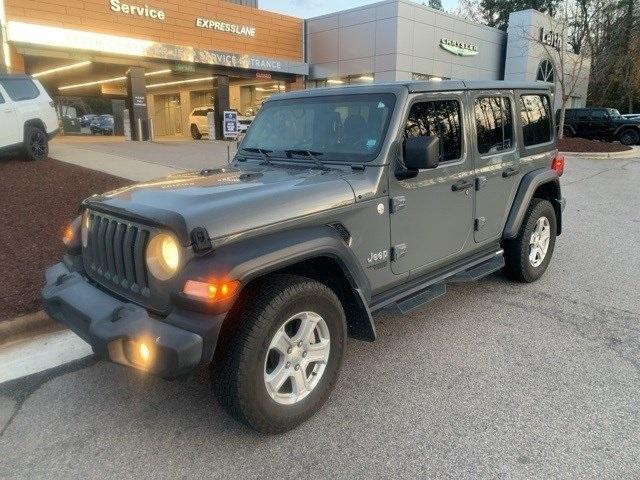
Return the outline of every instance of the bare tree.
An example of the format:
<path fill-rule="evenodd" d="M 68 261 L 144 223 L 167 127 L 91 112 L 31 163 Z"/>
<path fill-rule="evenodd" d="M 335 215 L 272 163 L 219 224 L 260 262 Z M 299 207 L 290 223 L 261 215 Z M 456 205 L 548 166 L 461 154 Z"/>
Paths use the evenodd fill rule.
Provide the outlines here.
<path fill-rule="evenodd" d="M 536 47 L 541 58 L 549 61 L 553 68 L 554 81 L 557 86 L 555 94 L 560 96 L 560 105 L 558 123 L 558 138 L 564 138 L 565 113 L 571 99 L 581 82 L 586 81 L 590 66 L 590 48 L 581 42 L 577 53 L 575 44 L 571 43 L 569 35 L 576 20 L 574 5 L 566 0 L 564 4 L 556 14 L 554 18 L 549 17 L 548 24 L 544 26 L 542 31 L 531 32 L 522 28 L 522 36 Z"/>

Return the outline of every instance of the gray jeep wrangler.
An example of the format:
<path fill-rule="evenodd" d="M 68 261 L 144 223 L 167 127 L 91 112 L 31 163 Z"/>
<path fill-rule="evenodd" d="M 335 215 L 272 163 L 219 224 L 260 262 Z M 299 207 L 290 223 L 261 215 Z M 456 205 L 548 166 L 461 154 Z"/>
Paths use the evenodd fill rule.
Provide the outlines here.
<path fill-rule="evenodd" d="M 64 260 L 48 269 L 42 296 L 46 311 L 91 344 L 97 356 L 167 378 L 181 376 L 203 365 L 211 366 L 214 391 L 223 406 L 238 419 L 263 432 L 283 432 L 299 424 L 320 408 L 336 383 L 348 336 L 372 342 L 377 337 L 373 313 L 389 307 L 404 314 L 445 293 L 447 283 L 472 281 L 503 269 L 513 280 L 535 282 L 548 267 L 562 224 L 563 201 L 559 183 L 565 160 L 557 153 L 551 108 L 553 96 L 547 84 L 447 81 L 424 83 L 400 83 L 311 90 L 275 95 L 268 100 L 247 132 L 229 168 L 183 173 L 88 198 L 67 234 Z"/>

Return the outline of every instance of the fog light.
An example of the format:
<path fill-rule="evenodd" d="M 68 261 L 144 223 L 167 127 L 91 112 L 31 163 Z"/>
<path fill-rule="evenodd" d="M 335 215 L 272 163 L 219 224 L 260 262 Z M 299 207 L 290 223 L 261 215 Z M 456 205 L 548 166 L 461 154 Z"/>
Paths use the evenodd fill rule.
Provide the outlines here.
<path fill-rule="evenodd" d="M 153 360 L 153 349 L 150 343 L 146 341 L 127 340 L 124 345 L 124 352 L 127 359 L 131 364 L 145 368 L 150 366 Z"/>
<path fill-rule="evenodd" d="M 141 342 L 139 345 L 139 356 L 143 363 L 148 363 L 151 357 L 151 352 L 149 348 L 145 343 Z"/>

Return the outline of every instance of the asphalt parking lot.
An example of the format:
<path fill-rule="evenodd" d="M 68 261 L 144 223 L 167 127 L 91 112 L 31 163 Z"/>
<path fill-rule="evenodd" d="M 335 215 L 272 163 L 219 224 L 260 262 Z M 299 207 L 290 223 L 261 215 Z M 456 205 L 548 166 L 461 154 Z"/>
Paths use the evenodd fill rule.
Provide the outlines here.
<path fill-rule="evenodd" d="M 612 160 L 569 159 L 562 186 L 568 201 L 564 229 L 547 274 L 534 285 L 511 284 L 498 274 L 475 284 L 452 286 L 447 295 L 408 316 L 387 313 L 377 317 L 379 340 L 374 344 L 350 341 L 338 387 L 319 414 L 293 432 L 273 437 L 258 435 L 227 417 L 212 399 L 207 371 L 185 381 L 166 382 L 103 362 L 88 360 L 46 374 L 0 386 L 0 478 L 59 478 L 192 477 L 229 478 L 424 477 L 449 476 L 459 478 L 638 478 L 640 474 L 640 298 L 638 286 L 640 279 L 640 159 Z"/>

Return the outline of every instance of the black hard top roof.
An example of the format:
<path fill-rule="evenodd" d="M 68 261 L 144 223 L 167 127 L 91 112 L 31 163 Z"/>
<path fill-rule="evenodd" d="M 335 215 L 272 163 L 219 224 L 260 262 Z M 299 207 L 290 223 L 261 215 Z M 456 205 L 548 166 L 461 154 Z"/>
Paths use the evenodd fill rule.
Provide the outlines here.
<path fill-rule="evenodd" d="M 404 81 L 381 83 L 375 83 L 363 85 L 350 85 L 316 88 L 272 95 L 271 99 L 291 98 L 350 93 L 356 94 L 363 93 L 394 93 L 403 90 L 413 93 L 471 90 L 534 90 L 552 92 L 554 88 L 554 84 L 542 82 L 491 81 L 447 80 L 441 81 Z"/>

